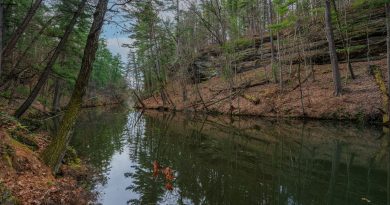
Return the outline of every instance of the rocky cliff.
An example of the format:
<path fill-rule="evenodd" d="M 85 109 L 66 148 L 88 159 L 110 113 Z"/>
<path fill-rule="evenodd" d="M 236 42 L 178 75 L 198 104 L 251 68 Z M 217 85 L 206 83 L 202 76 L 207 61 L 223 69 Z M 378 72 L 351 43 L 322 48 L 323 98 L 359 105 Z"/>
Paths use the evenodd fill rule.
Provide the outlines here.
<path fill-rule="evenodd" d="M 223 46 L 214 45 L 201 51 L 195 59 L 192 65 L 188 68 L 188 72 L 192 74 L 192 80 L 197 79 L 203 81 L 221 74 L 226 62 L 225 58 L 226 54 L 225 46 L 234 46 L 234 52 L 230 52 L 232 67 L 238 73 L 240 73 L 269 65 L 271 62 L 271 49 L 270 36 L 266 33 L 262 37 L 258 36 L 242 38 L 232 42 L 228 42 Z M 376 60 L 385 58 L 386 46 L 385 47 L 386 39 L 385 12 L 383 8 L 378 8 L 373 12 L 368 13 L 367 9 L 360 12 L 349 11 L 347 22 L 349 26 L 348 33 L 340 33 L 336 23 L 335 28 L 336 44 L 339 60 L 345 62 L 347 58 L 344 42 L 348 43 L 351 62 L 359 62 L 367 60 L 367 55 L 369 55 L 371 60 Z M 322 20 L 318 19 L 308 26 L 310 30 L 305 30 L 297 23 L 294 30 L 289 30 L 281 32 L 280 39 L 282 45 L 279 55 L 276 46 L 276 35 L 273 36 L 274 44 L 275 56 L 280 55 L 281 63 L 285 65 L 296 64 L 299 62 L 318 65 L 330 63 L 328 44 Z"/>

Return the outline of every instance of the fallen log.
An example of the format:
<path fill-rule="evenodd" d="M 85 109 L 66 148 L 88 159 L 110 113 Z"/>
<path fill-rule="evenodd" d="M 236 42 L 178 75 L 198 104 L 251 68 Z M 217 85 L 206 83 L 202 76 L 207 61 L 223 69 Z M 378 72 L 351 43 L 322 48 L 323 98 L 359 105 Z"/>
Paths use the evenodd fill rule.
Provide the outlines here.
<path fill-rule="evenodd" d="M 251 82 L 246 82 L 241 84 L 241 85 L 231 88 L 233 92 L 234 91 L 244 89 L 246 89 L 259 86 L 264 85 L 270 82 L 268 81 L 270 80 L 266 80 L 258 83 L 251 84 Z M 217 90 L 209 88 L 210 91 L 215 92 L 221 92 L 230 90 L 230 88 L 216 89 Z"/>

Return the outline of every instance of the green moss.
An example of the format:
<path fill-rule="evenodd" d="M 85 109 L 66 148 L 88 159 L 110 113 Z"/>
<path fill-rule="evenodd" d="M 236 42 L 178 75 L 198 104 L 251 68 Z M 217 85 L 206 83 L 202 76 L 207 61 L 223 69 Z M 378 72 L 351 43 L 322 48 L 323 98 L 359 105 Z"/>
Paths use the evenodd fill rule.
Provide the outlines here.
<path fill-rule="evenodd" d="M 7 99 L 10 98 L 11 94 L 12 93 L 8 90 L 6 91 L 4 91 L 0 92 L 0 96 L 1 96 Z"/>
<path fill-rule="evenodd" d="M 79 158 L 77 158 L 67 164 L 69 165 L 72 169 L 77 169 L 81 168 L 81 159 Z"/>
<path fill-rule="evenodd" d="M 343 54 L 345 51 L 349 50 L 349 52 L 354 52 L 359 51 L 365 49 L 366 49 L 367 46 L 365 45 L 355 45 L 357 46 L 352 46 L 348 48 L 337 49 L 337 51 L 339 54 Z"/>
<path fill-rule="evenodd" d="M 36 144 L 35 138 L 27 128 L 27 126 L 22 125 L 20 122 L 13 117 L 8 115 L 4 113 L 0 113 L 0 120 L 8 133 L 12 139 L 14 139 L 23 144 L 28 146 L 31 149 L 36 150 L 38 147 L 37 142 Z"/>
<path fill-rule="evenodd" d="M 1 181 L 0 183 L 0 204 L 9 205 L 13 205 L 20 204 L 17 199 L 13 196 L 12 195 L 11 191 L 7 189 L 3 183 Z"/>
<path fill-rule="evenodd" d="M 61 126 L 53 140 L 41 155 L 43 160 L 53 171 L 55 173 L 57 172 L 61 164 L 61 162 L 67 150 L 68 145 L 70 138 L 70 134 L 77 119 L 78 114 L 81 108 L 82 97 L 77 97 L 81 95 L 80 90 L 76 89 L 75 90 L 74 96 L 76 96 L 74 99 L 72 98 L 71 102 L 69 103 L 68 108 L 62 120 Z"/>
<path fill-rule="evenodd" d="M 13 164 L 11 158 L 8 154 L 4 154 L 3 157 L 5 161 L 6 161 L 8 166 L 12 168 L 13 166 Z"/>
<path fill-rule="evenodd" d="M 9 145 L 5 144 L 0 144 L 0 152 L 1 160 L 3 160 L 6 164 L 8 166 L 12 168 L 13 167 L 12 158 L 11 158 L 15 153 L 15 152 Z"/>
<path fill-rule="evenodd" d="M 34 136 L 31 135 L 18 132 L 11 132 L 11 137 L 21 143 L 26 146 L 30 149 L 32 150 L 36 150 L 38 149 L 38 145 L 35 140 Z"/>
<path fill-rule="evenodd" d="M 355 117 L 359 123 L 364 124 L 366 120 L 365 118 L 366 118 L 364 113 L 360 108 L 359 111 L 356 113 Z"/>
<path fill-rule="evenodd" d="M 352 5 L 353 8 L 358 9 L 374 8 L 378 7 L 383 6 L 383 2 L 384 4 L 385 0 L 355 0 Z"/>
<path fill-rule="evenodd" d="M 238 39 L 226 42 L 222 45 L 222 49 L 224 52 L 231 53 L 235 51 L 240 49 L 247 48 L 253 45 L 254 43 L 253 39 L 244 38 L 240 38 Z"/>
<path fill-rule="evenodd" d="M 373 70 L 374 75 L 375 79 L 376 82 L 382 94 L 383 104 L 382 103 L 382 108 L 383 110 L 387 110 L 389 101 L 389 98 L 387 94 L 387 88 L 380 69 L 378 67 L 374 67 Z M 389 117 L 388 112 L 387 114 L 383 114 L 383 123 L 385 123 L 389 121 Z"/>
<path fill-rule="evenodd" d="M 47 184 L 49 186 L 54 186 L 55 184 L 56 183 L 52 181 L 48 181 Z"/>
<path fill-rule="evenodd" d="M 264 70 L 260 70 L 262 71 L 256 72 L 257 79 L 263 80 L 266 79 L 266 74 Z"/>
<path fill-rule="evenodd" d="M 67 146 L 65 155 L 63 160 L 65 164 L 67 164 L 71 166 L 76 166 L 76 167 L 80 165 L 81 161 L 78 157 L 77 155 L 77 151 L 72 147 L 71 146 Z"/>
<path fill-rule="evenodd" d="M 22 87 L 20 86 L 16 88 L 16 92 L 19 94 L 26 96 L 28 96 L 30 92 L 28 88 L 26 87 Z"/>

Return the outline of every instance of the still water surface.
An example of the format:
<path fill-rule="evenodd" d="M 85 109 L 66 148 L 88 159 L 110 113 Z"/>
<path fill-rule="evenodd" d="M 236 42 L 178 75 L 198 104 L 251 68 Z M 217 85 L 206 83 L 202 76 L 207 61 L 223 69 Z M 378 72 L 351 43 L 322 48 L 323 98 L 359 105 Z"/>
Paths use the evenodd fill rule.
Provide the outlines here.
<path fill-rule="evenodd" d="M 96 186 L 99 196 L 98 202 L 105 205 L 136 204 L 209 204 L 214 205 L 287 204 L 308 205 L 331 204 L 341 205 L 374 204 L 388 204 L 389 183 L 387 176 L 390 167 L 388 157 L 388 138 L 381 134 L 381 128 L 357 125 L 343 122 L 306 122 L 291 120 L 270 120 L 247 118 L 230 119 L 222 116 L 199 116 L 153 112 L 144 113 L 116 108 L 84 111 L 81 115 L 71 143 L 82 156 L 90 160 L 91 164 L 96 167 L 102 178 Z M 163 170 L 167 167 L 173 170 L 174 180 L 166 179 Z M 161 167 L 156 172 L 156 162 Z"/>

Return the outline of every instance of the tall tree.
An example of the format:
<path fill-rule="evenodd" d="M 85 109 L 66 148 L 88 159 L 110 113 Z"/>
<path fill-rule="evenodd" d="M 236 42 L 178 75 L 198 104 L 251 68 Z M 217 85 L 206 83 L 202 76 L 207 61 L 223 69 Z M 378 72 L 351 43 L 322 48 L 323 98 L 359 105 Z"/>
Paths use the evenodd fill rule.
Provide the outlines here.
<path fill-rule="evenodd" d="M 62 120 L 60 128 L 56 134 L 56 136 L 52 142 L 44 152 L 42 156 L 47 165 L 48 165 L 52 168 L 54 172 L 58 172 L 59 165 L 64 155 L 66 147 L 70 137 L 70 134 L 76 121 L 79 112 L 81 108 L 82 99 L 85 94 L 89 79 L 93 68 L 93 64 L 95 60 L 95 56 L 98 48 L 99 42 L 99 38 L 103 24 L 105 15 L 107 10 L 108 0 L 99 0 L 94 15 L 94 19 L 88 37 L 86 45 L 84 50 L 84 54 L 80 71 L 74 88 L 73 93 L 68 105 L 64 116 Z"/>
<path fill-rule="evenodd" d="M 4 4 L 3 0 L 0 0 L 0 51 L 4 50 L 3 49 L 3 34 L 4 20 L 3 16 L 4 8 L 3 9 L 4 5 Z M 3 60 L 1 53 L 0 56 L 0 75 L 1 77 L 2 69 L 2 58 Z"/>
<path fill-rule="evenodd" d="M 271 67 L 273 79 L 276 84 L 277 82 L 277 76 L 274 63 L 275 61 L 275 48 L 273 38 L 273 32 L 271 28 L 269 28 L 269 32 L 271 47 Z M 268 11 L 269 27 L 273 22 L 273 11 L 272 0 L 269 0 L 268 5 Z"/>
<path fill-rule="evenodd" d="M 82 0 L 79 5 L 71 20 L 66 28 L 64 33 L 60 41 L 54 51 L 42 73 L 39 78 L 37 83 L 28 97 L 20 107 L 15 111 L 14 116 L 18 118 L 20 118 L 31 105 L 39 94 L 39 92 L 44 85 L 46 83 L 55 63 L 60 53 L 63 49 L 65 45 L 77 22 L 77 20 L 81 15 L 82 14 L 87 1 L 88 0 Z"/>
<path fill-rule="evenodd" d="M 356 78 L 354 73 L 350 59 L 350 48 L 348 36 L 348 26 L 346 21 L 345 24 L 345 34 L 344 34 L 341 23 L 340 19 L 340 15 L 338 10 L 337 7 L 336 2 L 337 1 L 333 0 L 331 2 L 333 6 L 336 16 L 336 20 L 339 32 L 340 32 L 340 34 L 344 49 L 344 53 L 347 59 L 346 58 L 348 69 L 352 79 L 354 79 Z M 345 13 L 345 17 L 346 19 L 346 15 Z"/>
<path fill-rule="evenodd" d="M 386 39 L 387 43 L 387 69 L 388 79 L 390 79 L 390 2 L 387 0 L 385 4 L 386 16 L 386 25 L 387 35 Z M 387 93 L 389 97 L 390 95 L 390 80 L 387 80 Z M 388 111 L 387 109 L 388 115 L 390 112 L 390 102 L 387 103 L 388 107 Z"/>
<path fill-rule="evenodd" d="M 2 53 L 3 57 L 7 57 L 12 51 L 15 47 L 17 42 L 24 32 L 35 14 L 39 7 L 40 7 L 43 0 L 35 0 L 35 1 L 32 5 L 21 23 L 16 30 L 12 35 L 6 44 Z"/>
<path fill-rule="evenodd" d="M 332 21 L 331 14 L 331 5 L 330 0 L 325 0 L 325 19 L 327 39 L 328 40 L 330 57 L 331 62 L 332 66 L 333 77 L 334 85 L 334 89 L 335 89 L 334 93 L 335 97 L 340 95 L 342 90 L 341 83 L 340 74 L 336 49 L 334 38 L 334 34 L 331 19 Z"/>

